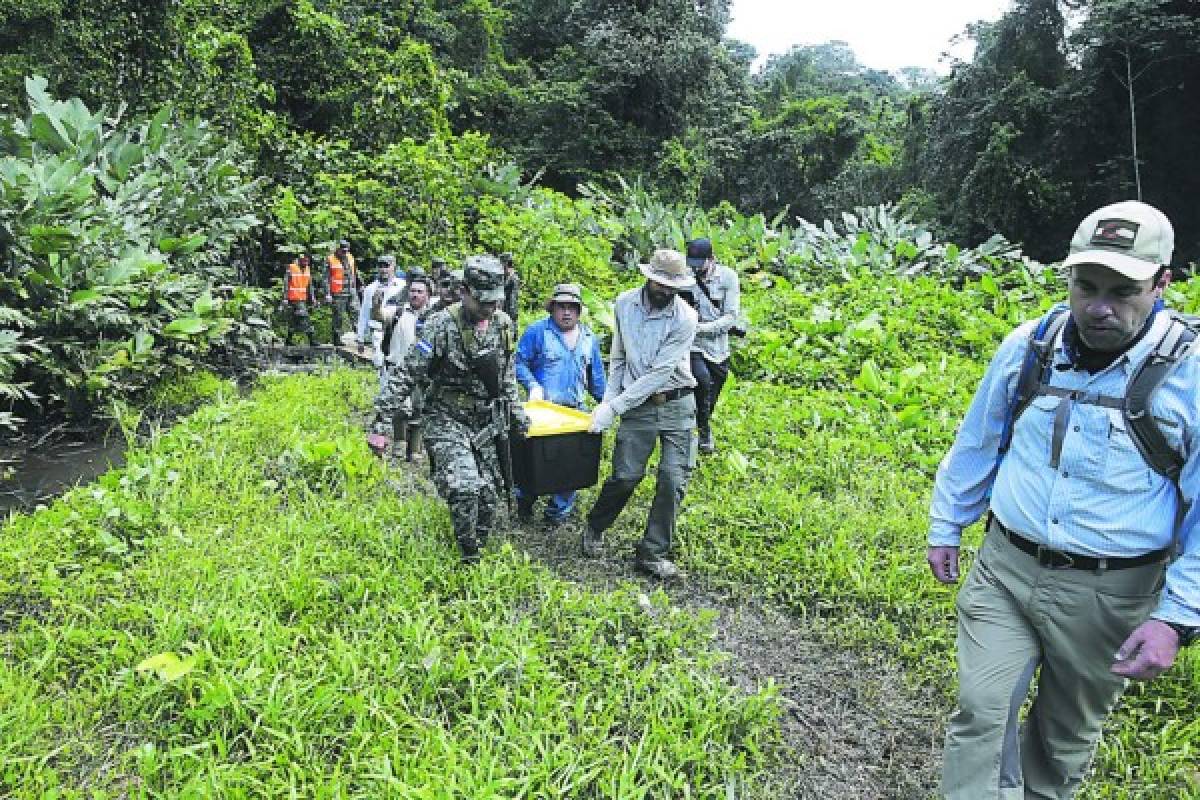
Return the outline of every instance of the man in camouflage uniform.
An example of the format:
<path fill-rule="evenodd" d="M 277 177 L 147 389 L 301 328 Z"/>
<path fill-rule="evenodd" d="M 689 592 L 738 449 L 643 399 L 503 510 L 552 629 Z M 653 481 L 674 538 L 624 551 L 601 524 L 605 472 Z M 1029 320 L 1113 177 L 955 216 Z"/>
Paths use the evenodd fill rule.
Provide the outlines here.
<path fill-rule="evenodd" d="M 460 301 L 464 293 L 464 270 L 444 270 L 439 287 L 438 308 L 446 308 Z M 515 329 L 515 320 L 513 324 Z"/>
<path fill-rule="evenodd" d="M 413 385 L 427 384 L 422 430 L 432 463 L 434 482 L 442 498 L 448 503 L 460 552 L 465 563 L 476 562 L 493 524 L 505 488 L 497 438 L 507 436 L 511 428 L 520 437 L 528 430 L 529 420 L 518 400 L 514 366 L 515 333 L 511 319 L 497 308 L 504 296 L 502 267 L 497 259 L 490 256 L 470 256 L 465 263 L 463 300 L 429 317 L 423 331 L 405 358 L 405 367 L 399 378 L 399 392 L 407 394 Z"/>
<path fill-rule="evenodd" d="M 316 346 L 315 333 L 310 314 L 311 310 L 315 305 L 316 296 L 314 290 L 309 255 L 303 254 L 288 265 L 285 271 L 283 284 L 284 294 L 280 304 L 280 310 L 287 313 L 287 330 L 284 340 L 285 345 L 290 345 L 293 333 L 298 332 L 307 338 L 310 347 Z"/>
<path fill-rule="evenodd" d="M 512 252 L 505 252 L 500 255 L 500 261 L 505 271 L 505 281 L 504 285 L 505 295 L 502 307 L 516 325 L 518 321 L 520 279 L 515 269 Z"/>
<path fill-rule="evenodd" d="M 344 239 L 339 241 L 337 248 L 328 255 L 325 275 L 326 303 L 330 305 L 332 314 L 331 330 L 332 344 L 336 347 L 342 344 L 341 337 L 348 322 L 351 328 L 359 310 L 359 297 L 360 281 L 354 256 L 350 252 L 350 242 Z"/>

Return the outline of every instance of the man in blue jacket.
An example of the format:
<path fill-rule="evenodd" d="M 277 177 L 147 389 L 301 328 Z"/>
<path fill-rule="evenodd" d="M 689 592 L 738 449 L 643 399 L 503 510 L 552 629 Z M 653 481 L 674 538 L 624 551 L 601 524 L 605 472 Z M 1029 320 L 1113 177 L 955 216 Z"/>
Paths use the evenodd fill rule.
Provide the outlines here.
<path fill-rule="evenodd" d="M 545 400 L 571 408 L 584 409 L 587 393 L 597 402 L 603 397 L 606 387 L 606 377 L 598 340 L 589 327 L 579 321 L 582 310 L 581 287 L 577 284 L 558 284 L 545 306 L 550 315 L 526 328 L 519 342 L 516 353 L 516 376 L 519 383 L 526 389 L 531 400 Z M 577 493 L 573 491 L 553 495 L 546 506 L 544 517 L 547 527 L 556 527 L 562 524 L 573 510 Z M 536 497 L 521 494 L 518 489 L 518 516 L 523 521 L 530 521 Z"/>

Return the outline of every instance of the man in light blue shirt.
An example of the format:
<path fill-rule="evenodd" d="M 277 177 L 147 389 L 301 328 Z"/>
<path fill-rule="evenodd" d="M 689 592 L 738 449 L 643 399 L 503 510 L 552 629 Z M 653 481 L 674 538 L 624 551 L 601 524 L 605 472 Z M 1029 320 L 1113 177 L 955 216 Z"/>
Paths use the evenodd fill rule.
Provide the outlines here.
<path fill-rule="evenodd" d="M 603 534 L 611 527 L 644 477 L 646 466 L 656 446 L 661 446 L 656 485 L 643 537 L 637 546 L 636 565 L 641 570 L 660 579 L 677 579 L 681 573 L 669 557 L 677 518 L 695 462 L 695 401 L 689 355 L 698 324 L 697 314 L 677 293 L 694 285 L 694 279 L 682 253 L 661 248 L 640 268 L 646 280 L 642 286 L 620 293 L 614 305 L 615 328 L 610 354 L 608 381 L 603 400 L 592 412 L 591 431 L 603 432 L 621 417 L 612 458 L 612 470 L 589 513 L 582 541 L 582 554 L 593 559 L 603 554 Z"/>
<path fill-rule="evenodd" d="M 1169 278 L 1174 233 L 1164 214 L 1138 201 L 1103 207 L 1083 221 L 1072 240 L 1069 258 L 1069 312 L 1044 350 L 1044 366 L 1030 354 L 1036 320 L 1009 334 L 992 360 L 951 449 L 939 468 L 933 495 L 927 558 L 936 579 L 949 585 L 958 581 L 960 532 L 990 509 L 985 541 L 958 595 L 958 707 L 947 727 L 941 790 L 946 798 L 1070 798 L 1079 788 L 1109 712 L 1129 679 L 1150 680 L 1171 666 L 1180 647 L 1191 642 L 1200 623 L 1200 538 L 1195 500 L 1200 482 L 1200 360 L 1183 356 L 1149 398 L 1151 413 L 1181 467 L 1176 481 L 1150 467 L 1128 409 L 1131 378 L 1183 328 L 1161 304 Z M 1018 416 L 1014 401 L 1027 359 L 1040 377 Z M 1018 714 L 1038 669 L 1037 696 L 1018 735 Z"/>
<path fill-rule="evenodd" d="M 515 367 L 517 380 L 527 390 L 530 400 L 544 400 L 577 409 L 585 409 L 585 396 L 589 394 L 598 402 L 602 399 L 606 386 L 604 367 L 598 340 L 588 326 L 579 321 L 583 306 L 579 284 L 558 284 L 546 304 L 549 316 L 533 324 L 525 330 L 517 346 Z M 578 492 L 570 491 L 551 496 L 544 513 L 545 524 L 552 529 L 560 526 L 572 512 Z M 530 521 L 536 497 L 525 495 L 517 488 L 518 516 L 523 521 Z"/>

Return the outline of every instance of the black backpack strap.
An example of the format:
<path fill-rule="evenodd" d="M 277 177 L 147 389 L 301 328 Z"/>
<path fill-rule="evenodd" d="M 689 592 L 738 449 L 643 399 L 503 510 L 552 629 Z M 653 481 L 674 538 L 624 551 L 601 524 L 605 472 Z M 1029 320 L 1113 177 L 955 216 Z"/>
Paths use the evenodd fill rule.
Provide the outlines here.
<path fill-rule="evenodd" d="M 1051 368 L 1054 345 L 1069 316 L 1067 307 L 1060 307 L 1051 310 L 1039 323 L 1028 339 L 1028 349 L 1019 374 L 1016 392 L 1011 402 L 1009 415 L 1001 437 L 999 452 L 1002 456 L 1010 447 L 1016 422 L 1039 392 L 1040 387 L 1048 384 L 1048 376 Z"/>
<path fill-rule="evenodd" d="M 1183 456 L 1171 447 L 1151 411 L 1151 397 L 1179 363 L 1190 351 L 1197 337 L 1197 329 L 1185 319 L 1172 313 L 1172 323 L 1155 349 L 1142 363 L 1130 379 L 1127 391 L 1124 414 L 1131 437 L 1143 457 L 1151 468 L 1178 484 L 1179 476 L 1185 461 Z"/>

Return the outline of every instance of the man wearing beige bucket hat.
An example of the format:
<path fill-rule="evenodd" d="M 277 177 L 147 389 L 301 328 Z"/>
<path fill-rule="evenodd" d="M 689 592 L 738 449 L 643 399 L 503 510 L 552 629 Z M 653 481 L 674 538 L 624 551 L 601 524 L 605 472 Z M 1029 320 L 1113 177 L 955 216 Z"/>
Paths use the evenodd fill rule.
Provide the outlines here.
<path fill-rule="evenodd" d="M 695 382 L 690 370 L 690 351 L 699 320 L 695 311 L 676 294 L 695 283 L 682 253 L 661 248 L 640 268 L 646 279 L 644 285 L 619 294 L 614 307 L 615 324 L 607 385 L 603 400 L 592 412 L 592 431 L 606 431 L 619 415 L 621 421 L 613 453 L 612 470 L 587 518 L 582 544 L 584 556 L 597 557 L 602 551 L 602 534 L 612 525 L 643 478 L 646 465 L 657 443 L 661 443 L 656 489 L 643 538 L 637 547 L 636 558 L 639 569 L 662 579 L 677 577 L 680 573 L 669 557 L 677 516 L 695 460 L 695 444 L 692 433 L 696 423 Z"/>
<path fill-rule="evenodd" d="M 956 800 L 987 798 L 1070 798 L 1078 791 L 1108 715 L 1129 680 L 1151 680 L 1171 666 L 1179 649 L 1195 639 L 1200 621 L 1200 519 L 1194 500 L 1200 492 L 1200 362 L 1193 355 L 1196 328 L 1163 305 L 1173 247 L 1172 225 L 1159 210 L 1140 202 L 1127 201 L 1101 208 L 1084 219 L 1073 237 L 1068 258 L 1068 304 L 1016 329 L 1002 342 L 938 471 L 931 504 L 927 559 L 936 580 L 948 585 L 958 581 L 961 531 L 987 512 L 986 537 L 957 597 L 958 707 L 947 727 L 942 778 L 942 796 Z M 1020 713 L 1036 675 L 1036 696 L 1022 725 Z"/>

